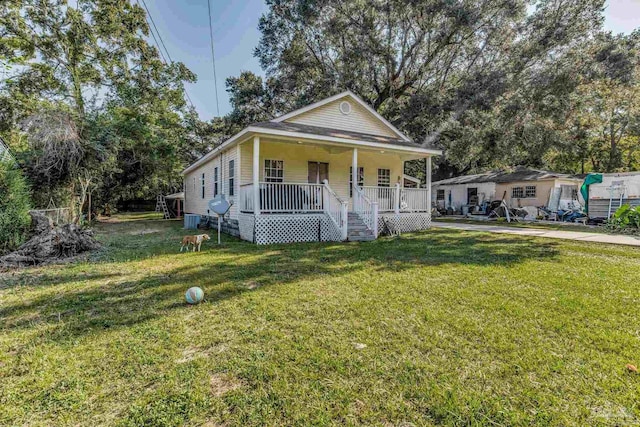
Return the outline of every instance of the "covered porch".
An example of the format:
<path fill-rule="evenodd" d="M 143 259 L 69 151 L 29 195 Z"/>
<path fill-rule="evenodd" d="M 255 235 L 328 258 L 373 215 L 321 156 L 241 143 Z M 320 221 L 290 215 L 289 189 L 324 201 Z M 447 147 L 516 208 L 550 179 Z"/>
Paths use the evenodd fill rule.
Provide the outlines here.
<path fill-rule="evenodd" d="M 382 232 L 401 232 L 428 228 L 430 219 L 431 182 L 431 156 L 405 149 L 381 149 L 316 141 L 292 140 L 255 135 L 252 139 L 240 145 L 239 156 L 241 165 L 238 200 L 240 230 L 251 228 L 244 238 L 261 243 L 273 243 L 283 241 L 332 240 L 373 240 Z M 420 158 L 426 158 L 425 172 L 427 179 L 426 188 L 404 188 L 404 162 Z"/>

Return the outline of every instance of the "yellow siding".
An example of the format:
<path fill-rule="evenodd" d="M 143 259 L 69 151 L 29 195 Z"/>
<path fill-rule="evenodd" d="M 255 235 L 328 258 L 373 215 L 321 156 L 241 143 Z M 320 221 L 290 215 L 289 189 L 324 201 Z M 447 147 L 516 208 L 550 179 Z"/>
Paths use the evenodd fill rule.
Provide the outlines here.
<path fill-rule="evenodd" d="M 344 130 L 393 137 L 399 137 L 392 130 L 372 114 L 359 104 L 348 98 L 342 98 L 284 121 L 288 122 Z M 350 103 L 352 110 L 350 114 L 346 115 L 340 112 L 339 106 L 342 101 L 346 101 Z"/>
<path fill-rule="evenodd" d="M 264 180 L 264 159 L 284 160 L 284 181 L 294 183 L 306 183 L 308 179 L 308 161 L 329 163 L 329 186 L 344 200 L 349 200 L 349 173 L 352 162 L 352 150 L 348 149 L 337 153 L 331 153 L 329 147 L 275 142 L 267 142 L 261 141 L 260 148 L 260 180 Z M 358 161 L 359 167 L 364 167 L 365 181 L 365 186 L 376 186 L 378 168 L 390 169 L 392 186 L 403 176 L 403 162 L 398 155 L 389 153 L 370 152 L 359 150 L 358 155 Z M 242 164 L 247 166 L 244 171 L 245 175 L 243 182 L 251 182 L 252 170 L 252 146 L 249 150 L 243 150 L 243 157 L 246 151 L 248 156 L 242 158 Z"/>
<path fill-rule="evenodd" d="M 505 183 L 500 183 L 496 184 L 496 191 L 495 196 L 497 200 L 501 199 L 505 191 L 506 191 L 505 201 L 509 207 L 538 206 L 546 206 L 549 201 L 550 192 L 554 186 L 554 180 L 547 180 L 545 181 L 528 181 Z M 512 198 L 512 188 L 517 187 L 525 187 L 528 186 L 536 186 L 536 198 Z"/>
<path fill-rule="evenodd" d="M 241 176 L 242 184 L 248 184 L 252 182 L 252 175 L 253 143 L 253 139 L 240 144 L 241 154 Z"/>
<path fill-rule="evenodd" d="M 232 147 L 218 155 L 196 169 L 188 173 L 184 178 L 185 200 L 185 212 L 204 215 L 208 215 L 208 203 L 213 197 L 213 185 L 214 169 L 217 165 L 219 169 L 219 191 L 224 193 L 232 204 L 232 206 L 229 214 L 231 219 L 236 219 L 239 200 L 239 184 L 240 178 L 239 168 L 237 156 L 237 147 Z M 236 164 L 234 196 L 229 196 L 229 161 L 235 159 Z M 202 176 L 203 172 L 205 176 L 205 198 L 202 197 Z"/>
<path fill-rule="evenodd" d="M 264 159 L 282 160 L 284 164 L 284 181 L 291 183 L 306 183 L 308 179 L 308 161 L 329 163 L 329 184 L 341 199 L 349 202 L 349 173 L 352 162 L 352 150 L 333 147 L 268 141 L 262 140 L 260 144 L 260 181 L 264 181 Z M 220 167 L 221 156 L 216 156 L 185 176 L 184 182 L 185 194 L 185 212 L 207 215 L 207 204 L 213 197 L 213 171 L 215 166 Z M 239 202 L 240 185 L 252 183 L 253 140 L 251 139 L 239 145 L 241 156 L 238 162 L 238 147 L 234 146 L 222 153 L 222 190 L 228 195 L 229 162 L 232 158 L 236 160 L 236 170 L 235 197 L 227 196 L 233 203 L 230 214 L 230 219 L 237 219 Z M 399 155 L 391 153 L 380 153 L 376 151 L 364 151 L 360 149 L 358 153 L 358 165 L 364 168 L 365 186 L 377 186 L 378 169 L 390 169 L 391 187 L 401 180 L 405 164 Z M 201 173 L 205 173 L 205 198 L 201 194 Z"/>

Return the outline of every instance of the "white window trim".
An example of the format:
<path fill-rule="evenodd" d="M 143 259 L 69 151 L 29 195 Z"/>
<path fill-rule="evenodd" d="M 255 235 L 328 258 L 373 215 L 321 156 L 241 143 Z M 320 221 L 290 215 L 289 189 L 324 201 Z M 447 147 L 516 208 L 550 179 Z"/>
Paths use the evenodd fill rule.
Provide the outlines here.
<path fill-rule="evenodd" d="M 285 164 L 284 160 L 276 159 L 266 159 L 266 157 L 263 161 L 263 181 L 266 182 L 278 183 L 279 182 L 284 183 L 285 181 L 285 174 L 284 176 L 285 168 Z M 272 162 L 281 162 L 282 166 L 282 178 L 281 176 L 282 181 L 267 181 L 267 179 L 280 179 L 280 177 L 267 177 L 267 169 L 273 170 L 272 169 L 271 167 L 267 168 L 266 163 L 267 161 Z M 276 170 L 277 172 L 277 169 L 273 169 Z"/>
<path fill-rule="evenodd" d="M 391 185 L 391 170 L 387 168 L 378 168 L 377 171 L 377 180 L 376 182 L 378 187 L 390 187 Z M 388 178 L 388 183 L 385 185 L 381 185 L 380 182 L 381 175 L 380 172 L 382 171 L 387 171 L 384 173 L 388 172 L 388 177 L 386 176 L 383 177 Z"/>
<path fill-rule="evenodd" d="M 516 187 L 512 187 L 511 190 L 511 198 L 514 199 L 520 199 L 524 198 L 525 192 L 524 187 L 522 186 L 518 186 Z M 517 188 L 518 189 L 522 191 L 521 196 L 517 196 L 514 192 Z"/>
<path fill-rule="evenodd" d="M 535 185 L 524 186 L 524 198 L 536 198 L 537 196 L 537 186 Z M 531 195 L 531 196 L 527 194 L 529 189 L 533 189 L 533 193 L 535 194 Z"/>

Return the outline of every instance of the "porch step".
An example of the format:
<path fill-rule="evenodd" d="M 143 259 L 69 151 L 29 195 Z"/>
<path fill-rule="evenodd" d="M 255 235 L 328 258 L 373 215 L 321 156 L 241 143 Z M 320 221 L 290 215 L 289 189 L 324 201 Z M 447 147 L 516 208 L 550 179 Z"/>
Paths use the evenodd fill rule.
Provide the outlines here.
<path fill-rule="evenodd" d="M 352 212 L 348 212 L 347 231 L 347 237 L 349 241 L 371 241 L 376 239 L 372 231 L 368 229 L 366 225 L 358 215 Z"/>

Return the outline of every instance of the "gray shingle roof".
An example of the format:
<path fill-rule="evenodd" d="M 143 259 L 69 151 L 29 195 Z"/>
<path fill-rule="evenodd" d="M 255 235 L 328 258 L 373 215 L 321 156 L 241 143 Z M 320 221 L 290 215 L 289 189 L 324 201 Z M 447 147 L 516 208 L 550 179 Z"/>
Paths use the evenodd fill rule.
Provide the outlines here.
<path fill-rule="evenodd" d="M 521 167 L 518 167 L 511 171 L 506 170 L 498 171 L 491 171 L 480 174 L 461 176 L 433 182 L 433 185 L 446 185 L 493 182 L 498 183 L 503 183 L 523 181 L 536 181 L 560 178 L 573 179 L 580 179 L 579 176 Z"/>
<path fill-rule="evenodd" d="M 348 139 L 370 142 L 381 143 L 410 147 L 432 149 L 439 149 L 435 147 L 426 147 L 412 141 L 406 141 L 402 139 L 390 137 L 329 128 L 301 124 L 297 123 L 281 122 L 260 122 L 250 125 L 253 127 L 303 133 L 315 135 Z"/>

